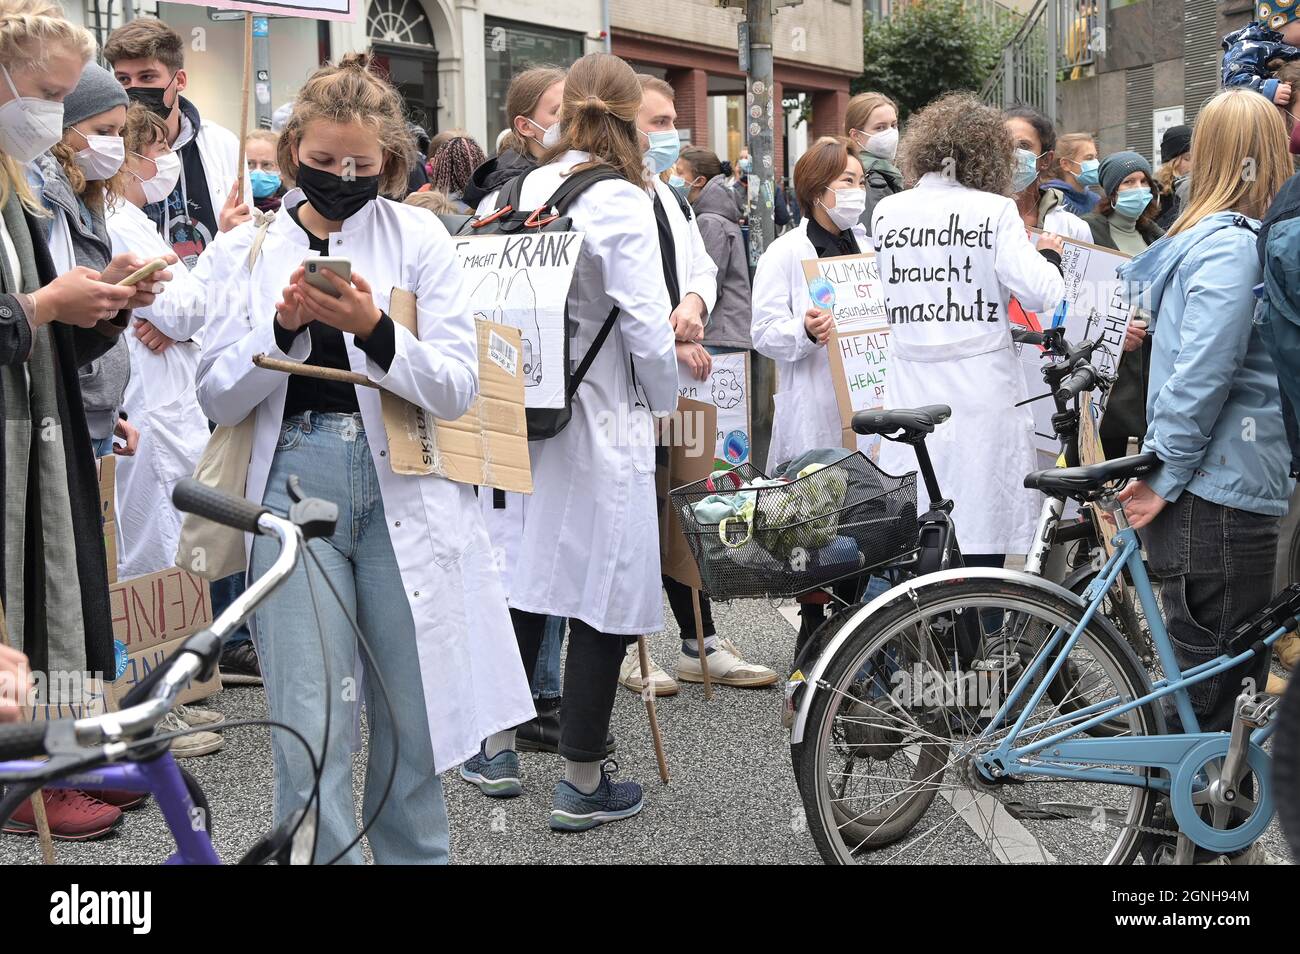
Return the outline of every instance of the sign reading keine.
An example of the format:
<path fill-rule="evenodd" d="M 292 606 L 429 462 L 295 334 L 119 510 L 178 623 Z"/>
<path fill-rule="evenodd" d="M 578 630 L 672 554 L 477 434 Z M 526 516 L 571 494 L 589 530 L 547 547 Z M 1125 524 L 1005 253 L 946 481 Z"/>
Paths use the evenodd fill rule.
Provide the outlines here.
<path fill-rule="evenodd" d="M 521 330 L 525 407 L 556 409 L 565 406 L 565 307 L 583 238 L 582 232 L 531 232 L 514 235 L 497 234 L 454 238 L 457 258 L 470 293 L 470 304 L 476 318 L 512 326 Z"/>
<path fill-rule="evenodd" d="M 275 0 L 261 0 L 257 2 L 245 2 L 241 0 L 171 0 L 171 2 L 229 10 L 317 19 L 356 21 L 358 13 L 360 0 L 286 0 L 282 2 Z"/>
<path fill-rule="evenodd" d="M 852 431 L 851 422 L 856 411 L 882 408 L 889 348 L 889 323 L 874 253 L 809 260 L 803 263 L 812 306 L 832 311 L 836 326 L 826 347 L 841 418 L 843 446 L 851 450 L 859 450 L 874 459 L 878 454 L 879 436 L 859 436 Z"/>

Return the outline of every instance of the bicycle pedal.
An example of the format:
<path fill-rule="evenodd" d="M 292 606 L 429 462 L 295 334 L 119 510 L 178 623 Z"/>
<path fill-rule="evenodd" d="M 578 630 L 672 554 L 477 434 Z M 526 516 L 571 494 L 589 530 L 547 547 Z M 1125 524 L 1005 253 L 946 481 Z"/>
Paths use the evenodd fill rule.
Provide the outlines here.
<path fill-rule="evenodd" d="M 1269 604 L 1253 617 L 1238 626 L 1226 640 L 1231 655 L 1237 655 L 1258 645 L 1280 627 L 1284 627 L 1288 630 L 1295 630 L 1297 626 L 1297 617 L 1300 613 L 1300 583 L 1292 583 L 1281 591 Z"/>
<path fill-rule="evenodd" d="M 1262 728 L 1270 723 L 1279 709 L 1283 697 L 1259 693 L 1251 697 L 1239 699 L 1237 715 L 1244 725 L 1253 729 Z"/>

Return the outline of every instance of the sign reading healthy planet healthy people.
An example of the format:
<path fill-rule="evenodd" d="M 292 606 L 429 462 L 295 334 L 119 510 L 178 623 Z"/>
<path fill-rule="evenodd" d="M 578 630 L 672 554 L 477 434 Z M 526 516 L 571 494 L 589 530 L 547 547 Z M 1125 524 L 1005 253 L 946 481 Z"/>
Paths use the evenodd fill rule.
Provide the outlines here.
<path fill-rule="evenodd" d="M 749 353 L 744 351 L 713 355 L 710 376 L 704 381 L 699 380 L 685 364 L 679 362 L 679 394 L 685 398 L 711 404 L 717 409 L 716 430 L 715 468 L 731 468 L 750 460 L 751 430 L 749 411 L 750 375 Z"/>
<path fill-rule="evenodd" d="M 1101 346 L 1093 352 L 1091 364 L 1109 377 L 1117 374 L 1127 328 L 1135 309 L 1124 302 L 1123 285 L 1115 271 L 1131 257 L 1117 251 L 1063 237 L 1062 272 L 1065 280 L 1064 319 L 1067 340 L 1073 343 L 1101 340 Z M 1034 412 L 1036 444 L 1043 466 L 1051 466 L 1060 451 L 1059 442 L 1052 436 L 1051 417 L 1055 410 L 1054 401 L 1045 398 L 1030 405 Z M 1035 346 L 1017 345 L 1029 395 L 1034 396 L 1046 392 L 1041 373 L 1042 362 L 1041 349 Z M 1011 322 L 1036 331 L 1051 328 L 1053 316 L 1026 312 L 1013 299 L 1010 310 Z M 1029 240 L 1036 242 L 1040 232 L 1031 228 Z"/>
<path fill-rule="evenodd" d="M 514 235 L 487 235 L 454 239 L 457 258 L 470 293 L 470 304 L 476 318 L 517 327 L 521 333 L 526 408 L 562 408 L 565 404 L 565 307 L 584 234 L 580 232 L 531 232 Z"/>
<path fill-rule="evenodd" d="M 866 437 L 855 434 L 851 426 L 852 417 L 858 411 L 883 407 L 889 337 L 888 320 L 875 255 L 869 253 L 803 261 L 811 306 L 831 311 L 835 324 L 827 349 L 841 420 L 843 447 L 852 450 L 860 450 L 874 459 L 878 455 L 879 436 Z"/>

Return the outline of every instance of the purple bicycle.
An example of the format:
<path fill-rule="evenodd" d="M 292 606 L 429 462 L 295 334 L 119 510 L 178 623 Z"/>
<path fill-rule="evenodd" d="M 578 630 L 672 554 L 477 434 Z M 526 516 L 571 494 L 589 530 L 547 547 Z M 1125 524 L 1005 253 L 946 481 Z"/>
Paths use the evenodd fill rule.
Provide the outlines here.
<path fill-rule="evenodd" d="M 175 705 L 177 697 L 191 679 L 209 679 L 215 671 L 226 636 L 244 620 L 294 571 L 307 540 L 332 534 L 339 515 L 335 503 L 303 496 L 295 478 L 290 478 L 290 495 L 295 502 L 286 517 L 188 478 L 177 485 L 172 499 L 177 508 L 234 528 L 278 538 L 281 550 L 269 571 L 254 583 L 208 628 L 190 637 L 165 665 L 157 667 L 127 695 L 119 711 L 82 719 L 0 725 L 0 783 L 7 789 L 0 803 L 0 822 L 41 787 L 52 785 L 88 790 L 114 789 L 153 794 L 177 847 L 166 864 L 220 864 L 212 843 L 208 804 L 196 780 L 176 763 L 167 746 L 171 738 L 184 733 L 156 733 L 157 725 Z M 315 790 L 304 808 L 297 809 L 243 855 L 239 864 L 310 864 L 315 855 L 317 799 Z M 321 764 L 307 742 L 293 727 L 268 720 L 249 720 L 224 724 L 223 728 L 256 724 L 285 729 L 308 749 L 319 786 Z"/>

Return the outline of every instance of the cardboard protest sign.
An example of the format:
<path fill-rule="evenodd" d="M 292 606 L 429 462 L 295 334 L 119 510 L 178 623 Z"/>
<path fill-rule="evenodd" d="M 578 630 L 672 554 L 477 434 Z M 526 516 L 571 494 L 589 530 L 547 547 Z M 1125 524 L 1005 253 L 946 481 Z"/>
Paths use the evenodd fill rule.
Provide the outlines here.
<path fill-rule="evenodd" d="M 217 9 L 317 19 L 356 21 L 359 9 L 359 0 L 263 0 L 256 2 L 245 2 L 241 0 L 169 0 L 184 4 L 211 7 Z"/>
<path fill-rule="evenodd" d="M 852 417 L 858 411 L 882 407 L 889 348 L 889 327 L 883 292 L 874 253 L 804 261 L 803 265 L 812 305 L 831 310 L 835 323 L 835 329 L 826 348 L 841 417 L 842 443 L 847 450 L 859 450 L 873 459 L 878 455 L 879 436 L 858 436 L 851 428 Z"/>
<path fill-rule="evenodd" d="M 523 493 L 533 492 L 528 447 L 520 334 L 516 328 L 481 320 L 477 322 L 479 364 L 479 393 L 469 411 L 453 422 L 435 420 L 430 413 L 387 390 L 381 390 L 381 403 L 389 445 L 390 461 L 394 473 L 406 475 L 438 475 L 454 481 Z M 417 332 L 416 298 L 410 291 L 394 287 L 390 296 L 389 317 L 413 333 Z"/>
<path fill-rule="evenodd" d="M 1124 336 L 1135 309 L 1123 302 L 1121 282 L 1115 270 L 1131 257 L 1117 251 L 1063 237 L 1062 270 L 1065 280 L 1064 317 L 1067 340 L 1076 343 L 1101 339 L 1103 345 L 1094 352 L 1091 364 L 1106 375 L 1116 375 L 1123 350 Z M 1034 414 L 1037 449 L 1045 467 L 1059 455 L 1059 442 L 1052 436 L 1051 417 L 1055 410 L 1053 400 L 1043 399 L 1030 404 Z M 1030 397 L 1043 394 L 1046 389 L 1041 375 L 1042 359 L 1040 347 L 1016 344 Z M 1053 316 L 1027 312 L 1013 299 L 1009 313 L 1012 322 L 1037 332 L 1052 327 Z M 1030 229 L 1030 241 L 1036 241 L 1040 230 Z"/>
<path fill-rule="evenodd" d="M 486 235 L 454 238 L 456 254 L 470 292 L 471 306 L 477 318 L 518 328 L 522 338 L 521 359 L 526 408 L 558 408 L 565 406 L 565 305 L 584 234 L 580 232 L 533 232 L 515 235 Z"/>
<path fill-rule="evenodd" d="M 750 354 L 746 351 L 713 355 L 711 372 L 705 381 L 698 380 L 686 365 L 679 363 L 679 392 L 681 397 L 714 405 L 716 409 L 716 444 L 714 452 L 714 469 L 730 468 L 749 460 L 751 447 L 750 398 L 751 389 Z"/>
<path fill-rule="evenodd" d="M 118 560 L 118 533 L 116 519 L 115 494 L 115 472 L 116 458 L 112 454 L 98 459 L 101 515 L 108 579 L 111 584 L 117 582 Z"/>
<path fill-rule="evenodd" d="M 668 496 L 669 490 L 707 478 L 714 468 L 713 444 L 708 438 L 716 433 L 718 410 L 714 405 L 679 397 L 677 411 L 664 420 L 660 432 L 660 445 L 657 449 L 656 486 L 659 517 L 661 573 L 697 590 L 702 587 L 697 565 L 681 527 L 680 517 L 672 507 Z"/>
<path fill-rule="evenodd" d="M 208 583 L 201 578 L 180 568 L 171 568 L 110 586 L 110 607 L 117 669 L 110 688 L 115 706 L 132 687 L 173 654 L 190 635 L 211 624 L 213 618 Z M 179 701 L 184 704 L 205 697 L 221 689 L 219 676 L 204 683 L 193 683 L 182 692 Z"/>

